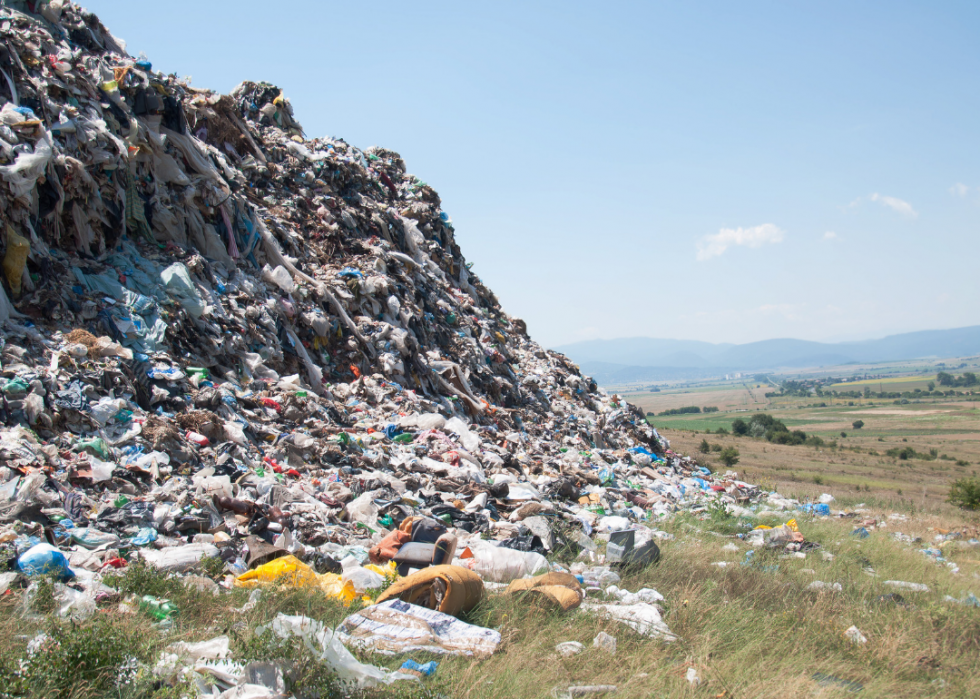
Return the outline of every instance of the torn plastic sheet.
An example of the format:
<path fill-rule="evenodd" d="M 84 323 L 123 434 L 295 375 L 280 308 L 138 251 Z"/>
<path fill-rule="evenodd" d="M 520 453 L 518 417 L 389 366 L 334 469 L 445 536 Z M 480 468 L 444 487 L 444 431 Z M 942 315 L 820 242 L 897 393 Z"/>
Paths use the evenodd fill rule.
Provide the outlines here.
<path fill-rule="evenodd" d="M 296 636 L 301 637 L 308 648 L 333 667 L 341 681 L 353 682 L 362 687 L 380 684 L 390 684 L 395 681 L 406 679 L 412 680 L 417 679 L 412 675 L 390 671 L 374 666 L 359 662 L 341 642 L 342 636 L 339 632 L 326 628 L 322 623 L 304 616 L 293 616 L 280 613 L 270 624 L 256 628 L 256 633 L 261 635 L 269 631 L 284 639 Z"/>
<path fill-rule="evenodd" d="M 678 639 L 669 629 L 661 617 L 657 608 L 653 604 L 639 603 L 628 605 L 602 604 L 583 604 L 582 609 L 596 612 L 620 622 L 632 628 L 642 635 L 653 638 L 660 638 L 666 641 L 673 641 Z"/>
<path fill-rule="evenodd" d="M 337 629 L 338 636 L 345 644 L 385 654 L 425 651 L 434 653 L 485 657 L 493 654 L 502 640 L 499 632 L 465 623 L 449 615 L 398 600 L 390 600 L 365 609 L 348 617 Z"/>

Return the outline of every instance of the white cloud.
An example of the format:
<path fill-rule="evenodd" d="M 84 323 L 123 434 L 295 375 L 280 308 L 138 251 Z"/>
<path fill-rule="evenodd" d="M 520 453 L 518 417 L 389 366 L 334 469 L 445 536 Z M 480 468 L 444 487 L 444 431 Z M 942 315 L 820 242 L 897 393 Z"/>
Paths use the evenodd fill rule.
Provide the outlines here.
<path fill-rule="evenodd" d="M 911 204 L 903 200 L 893 197 L 874 193 L 868 198 L 872 201 L 888 207 L 905 216 L 915 218 L 918 214 L 913 208 Z"/>
<path fill-rule="evenodd" d="M 749 228 L 721 229 L 718 234 L 705 236 L 697 245 L 697 261 L 703 261 L 722 254 L 731 246 L 744 246 L 752 248 L 758 248 L 765 244 L 772 244 L 782 242 L 785 232 L 773 224 L 768 223 Z"/>
<path fill-rule="evenodd" d="M 966 197 L 970 190 L 970 187 L 962 183 L 957 183 L 951 187 L 949 191 L 953 194 L 960 197 Z"/>
<path fill-rule="evenodd" d="M 833 231 L 826 231 L 823 236 L 823 240 L 831 240 L 838 239 L 838 234 Z"/>
<path fill-rule="evenodd" d="M 804 307 L 798 304 L 785 304 L 770 304 L 762 305 L 751 312 L 765 316 L 779 315 L 788 320 L 794 321 L 800 319 L 799 311 Z"/>

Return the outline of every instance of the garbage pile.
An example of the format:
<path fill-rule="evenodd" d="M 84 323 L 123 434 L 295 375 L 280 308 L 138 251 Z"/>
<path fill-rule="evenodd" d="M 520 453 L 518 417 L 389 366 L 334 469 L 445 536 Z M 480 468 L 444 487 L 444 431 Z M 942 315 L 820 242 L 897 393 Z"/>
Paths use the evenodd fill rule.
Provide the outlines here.
<path fill-rule="evenodd" d="M 376 146 L 363 151 L 335 138 L 307 138 L 286 97 L 272 84 L 245 82 L 225 96 L 155 70 L 146 57 L 133 58 L 95 15 L 65 0 L 39 0 L 0 7 L 0 199 L 3 272 L 0 353 L 0 574 L 53 573 L 92 593 L 75 607 L 96 599 L 102 573 L 142 560 L 168 573 L 189 574 L 218 558 L 228 585 L 257 586 L 286 575 L 349 602 L 395 578 L 415 604 L 442 614 L 474 595 L 463 571 L 487 586 L 551 572 L 547 554 L 563 548 L 597 565 L 595 539 L 620 533 L 608 551 L 614 562 L 656 561 L 656 521 L 711 498 L 746 507 L 762 494 L 730 473 L 722 477 L 673 452 L 637 407 L 605 392 L 566 358 L 531 341 L 524 322 L 506 314 L 463 257 L 452 221 L 434 188 L 409 173 L 399 154 Z M 637 627 L 667 633 L 659 619 L 636 611 L 620 613 Z M 454 566 L 453 580 L 437 576 L 405 587 L 410 575 Z M 285 620 L 279 627 L 299 632 L 304 622 Z"/>

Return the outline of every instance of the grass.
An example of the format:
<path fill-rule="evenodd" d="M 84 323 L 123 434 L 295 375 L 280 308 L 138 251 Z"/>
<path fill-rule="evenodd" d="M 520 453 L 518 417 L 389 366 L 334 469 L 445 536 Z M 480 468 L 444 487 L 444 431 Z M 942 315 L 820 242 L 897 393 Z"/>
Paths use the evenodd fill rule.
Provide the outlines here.
<path fill-rule="evenodd" d="M 717 506 L 698 515 L 682 514 L 660 524 L 676 538 L 661 543 L 662 561 L 646 569 L 625 574 L 619 586 L 633 591 L 648 586 L 664 594 L 663 617 L 678 640 L 672 643 L 644 637 L 623 625 L 584 611 L 559 614 L 502 594 L 492 595 L 466 616 L 469 622 L 500 629 L 503 641 L 497 653 L 486 660 L 413 654 L 420 663 L 433 658 L 441 663 L 435 677 L 374 692 L 373 696 L 549 697 L 553 689 L 585 684 L 614 684 L 622 697 L 672 697 L 676 696 L 779 697 L 839 696 L 840 689 L 821 686 L 811 678 L 817 672 L 860 683 L 867 697 L 977 696 L 980 692 L 980 610 L 943 602 L 943 596 L 979 592 L 980 551 L 954 541 L 944 545 L 944 554 L 962 568 L 958 576 L 916 551 L 920 547 L 894 541 L 888 533 L 897 530 L 931 541 L 936 527 L 978 526 L 955 511 L 946 516 L 921 513 L 908 522 L 892 523 L 863 540 L 850 536 L 853 521 L 797 517 L 801 531 L 823 548 L 800 559 L 758 550 L 751 565 L 741 565 L 749 548 L 738 537 L 759 521 L 778 526 L 782 518 L 755 520 L 733 517 Z M 15 599 L 0 601 L 0 652 L 5 696 L 176 698 L 181 689 L 157 684 L 146 671 L 123 670 L 136 658 L 150 666 L 163 648 L 176 641 L 201 641 L 224 633 L 231 636 L 234 656 L 242 661 L 284 659 L 291 670 L 291 689 L 306 696 L 355 696 L 335 682 L 329 669 L 301 644 L 276 642 L 253 631 L 280 612 L 307 615 L 332 627 L 352 611 L 315 590 L 272 588 L 252 611 L 240 613 L 249 591 L 201 592 L 134 565 L 115 582 L 132 593 L 166 593 L 181 610 L 169 634 L 155 629 L 149 616 L 119 613 L 118 602 L 105 603 L 97 614 L 83 623 L 22 619 Z M 41 630 L 58 642 L 56 650 L 29 664 L 29 672 L 16 673 L 29 641 Z M 909 607 L 878 599 L 894 591 L 882 582 L 893 579 L 927 583 L 930 593 L 902 593 Z M 591 646 L 599 630 L 617 637 L 615 657 Z M 554 653 L 555 644 L 579 640 L 586 648 L 582 654 L 565 659 Z M 405 658 L 357 653 L 361 660 L 396 669 Z M 842 593 L 815 593 L 806 588 L 814 580 L 841 583 Z M 870 640 L 858 647 L 842 635 L 853 624 Z M 695 667 L 702 685 L 692 688 L 684 677 L 688 668 Z"/>
<path fill-rule="evenodd" d="M 865 508 L 854 519 L 796 517 L 807 539 L 823 547 L 801 559 L 759 550 L 745 566 L 747 547 L 739 537 L 760 522 L 777 527 L 787 516 L 756 518 L 735 517 L 716 505 L 697 514 L 681 513 L 657 524 L 675 537 L 661 543 L 662 560 L 650 568 L 625 574 L 619 586 L 632 591 L 649 586 L 664 595 L 663 618 L 679 639 L 673 643 L 647 638 L 616 622 L 582 611 L 562 615 L 501 594 L 490 595 L 465 620 L 500 630 L 504 641 L 496 654 L 484 660 L 414 654 L 415 661 L 438 660 L 438 673 L 425 681 L 360 693 L 339 685 L 329 667 L 298 642 L 277 642 L 254 631 L 280 613 L 306 615 L 333 627 L 358 607 L 347 608 L 316 590 L 275 587 L 265 590 L 260 604 L 243 613 L 250 590 L 202 591 L 137 564 L 105 580 L 123 595 L 167 597 L 181 610 L 167 632 L 133 604 L 127 612 L 116 599 L 104 601 L 95 615 L 78 624 L 52 618 L 54 586 L 44 581 L 33 598 L 35 615 L 22 615 L 21 591 L 0 598 L 0 695 L 81 699 L 100 697 L 169 699 L 193 694 L 188 686 L 169 686 L 148 672 L 163 649 L 177 641 L 196 642 L 227 634 L 236 660 L 282 660 L 295 696 L 348 697 L 544 697 L 573 685 L 613 684 L 619 697 L 830 697 L 848 694 L 839 684 L 822 685 L 813 677 L 858 683 L 866 697 L 980 697 L 980 610 L 943 601 L 980 591 L 980 549 L 961 541 L 941 542 L 943 555 L 961 568 L 956 575 L 917 550 L 934 544 L 937 531 L 960 530 L 975 538 L 980 530 L 980 514 L 957 510 L 945 502 L 951 481 L 978 476 L 980 469 L 980 411 L 966 401 L 907 405 L 815 405 L 784 398 L 768 411 L 785 423 L 838 442 L 821 448 L 777 445 L 747 437 L 712 435 L 707 441 L 740 450 L 739 477 L 802 500 L 830 491 L 837 499 L 832 507 Z M 656 418 L 653 422 L 678 452 L 692 454 L 715 470 L 725 471 L 716 454 L 696 453 L 707 427 L 713 430 L 746 413 L 732 410 L 718 414 Z M 884 580 L 905 580 L 930 585 L 927 593 L 900 592 L 906 604 L 896 605 Z M 887 525 L 864 540 L 850 536 L 850 530 L 870 517 Z M 405 658 L 355 652 L 362 661 L 395 669 Z M 617 637 L 614 658 L 591 645 L 599 630 Z M 586 651 L 569 659 L 558 656 L 553 647 L 563 641 L 581 641 Z M 934 451 L 948 458 L 899 460 L 886 452 L 907 447 L 922 456 Z M 840 593 L 815 593 L 806 587 L 815 580 L 843 585 Z M 855 624 L 869 641 L 857 646 L 842 635 Z M 888 536 L 893 530 L 923 539 L 921 544 L 903 544 Z M 49 639 L 32 656 L 27 648 L 42 633 Z M 685 676 L 693 666 L 702 683 L 692 687 Z M 206 564 L 211 575 L 219 576 L 219 560 Z M 866 423 L 861 431 L 850 428 L 857 416 Z M 909 521 L 886 518 L 901 512 Z"/>

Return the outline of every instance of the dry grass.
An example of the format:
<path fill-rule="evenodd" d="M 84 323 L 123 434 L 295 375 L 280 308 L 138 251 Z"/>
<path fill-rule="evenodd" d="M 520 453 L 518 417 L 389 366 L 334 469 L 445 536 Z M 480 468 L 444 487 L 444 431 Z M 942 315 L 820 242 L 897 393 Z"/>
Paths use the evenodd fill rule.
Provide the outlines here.
<path fill-rule="evenodd" d="M 940 602 L 944 594 L 959 595 L 972 587 L 965 575 L 957 576 L 880 532 L 861 542 L 849 536 L 850 525 L 829 521 L 801 522 L 810 539 L 824 542 L 825 549 L 836 553 L 833 562 L 824 561 L 819 552 L 803 560 L 773 557 L 762 564 L 779 570 L 738 565 L 748 547 L 741 545 L 738 554 L 720 549 L 731 540 L 706 534 L 686 518 L 668 525 L 679 537 L 665 544 L 660 564 L 623 580 L 630 590 L 652 586 L 666 597 L 664 618 L 679 640 L 673 643 L 644 638 L 624 626 L 580 612 L 565 616 L 524 609 L 512 600 L 494 598 L 479 612 L 501 628 L 505 644 L 495 656 L 482 662 L 451 658 L 442 664 L 433 686 L 453 697 L 547 697 L 555 687 L 586 684 L 615 684 L 623 697 L 684 696 L 781 697 L 833 696 L 841 690 L 821 687 L 811 678 L 817 672 L 861 682 L 865 696 L 913 697 L 932 696 L 976 696 L 980 691 L 976 670 L 980 643 L 980 611 Z M 904 593 L 912 607 L 877 602 L 877 597 L 894 591 L 881 584 L 887 578 L 929 583 L 930 593 Z M 614 658 L 590 646 L 593 638 L 601 630 L 618 637 L 618 649 Z M 586 651 L 567 660 L 557 656 L 554 645 L 567 639 L 584 643 Z M 813 580 L 842 583 L 844 592 L 818 594 L 805 588 Z M 870 641 L 858 647 L 842 635 L 850 625 L 857 625 Z M 691 687 L 684 676 L 692 665 L 703 680 L 699 688 Z M 711 563 L 725 560 L 735 564 L 722 569 Z M 870 563 L 878 576 L 870 577 L 863 568 Z"/>
<path fill-rule="evenodd" d="M 942 597 L 980 591 L 980 550 L 951 541 L 943 547 L 945 555 L 961 567 L 958 576 L 916 551 L 920 547 L 894 541 L 888 534 L 896 530 L 931 541 L 936 527 L 976 526 L 976 521 L 934 513 L 896 522 L 862 540 L 851 536 L 852 520 L 797 518 L 804 534 L 823 548 L 800 559 L 757 551 L 751 565 L 742 565 L 749 547 L 728 532 L 746 530 L 746 523 L 716 514 L 703 520 L 683 514 L 660 524 L 676 538 L 662 543 L 662 560 L 654 566 L 625 576 L 620 586 L 632 590 L 651 586 L 664 595 L 664 619 L 679 639 L 673 643 L 647 638 L 616 622 L 580 611 L 559 615 L 502 595 L 491 596 L 467 617 L 473 623 L 500 628 L 504 643 L 490 659 L 414 656 L 418 660 L 439 659 L 439 671 L 422 685 L 400 687 L 400 695 L 495 698 L 551 696 L 553 689 L 585 684 L 615 684 L 620 697 L 830 697 L 844 694 L 840 687 L 819 685 L 812 677 L 818 672 L 862 684 L 867 697 L 967 697 L 980 695 L 980 610 L 944 602 Z M 150 664 L 162 648 L 176 640 L 197 641 L 229 633 L 237 653 L 246 652 L 253 629 L 281 612 L 307 615 L 333 626 L 352 611 L 314 591 L 282 589 L 270 591 L 251 612 L 238 613 L 249 593 L 240 589 L 215 596 L 151 576 L 133 577 L 131 587 L 169 595 L 181 610 L 172 631 L 163 636 L 143 614 L 119 615 L 110 604 L 101 613 L 139 639 L 132 652 Z M 0 602 L 0 656 L 22 658 L 27 641 L 52 622 L 21 619 L 14 594 Z M 901 592 L 908 606 L 878 599 L 894 591 L 882 583 L 894 579 L 929 584 L 929 593 Z M 600 630 L 618 638 L 615 657 L 592 647 L 592 640 Z M 558 656 L 553 646 L 569 639 L 584 643 L 586 651 L 567 660 Z M 110 696 L 171 696 L 168 689 L 144 684 Z M 816 593 L 806 589 L 811 581 L 840 582 L 842 593 Z M 863 647 L 851 643 L 842 633 L 855 624 L 869 640 Z M 394 668 L 405 658 L 361 655 L 363 660 Z M 76 697 L 107 696 L 79 686 L 62 695 Z M 689 667 L 696 668 L 702 684 L 693 688 L 684 677 Z M 313 675 L 326 669 L 315 664 L 306 666 Z M 738 551 L 723 550 L 727 543 L 736 543 Z M 724 569 L 712 564 L 719 561 L 732 563 Z M 831 561 L 823 560 L 823 551 L 834 554 Z"/>

